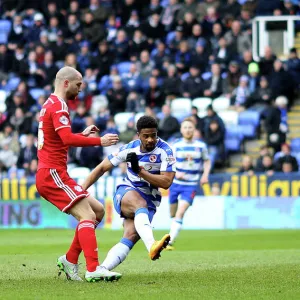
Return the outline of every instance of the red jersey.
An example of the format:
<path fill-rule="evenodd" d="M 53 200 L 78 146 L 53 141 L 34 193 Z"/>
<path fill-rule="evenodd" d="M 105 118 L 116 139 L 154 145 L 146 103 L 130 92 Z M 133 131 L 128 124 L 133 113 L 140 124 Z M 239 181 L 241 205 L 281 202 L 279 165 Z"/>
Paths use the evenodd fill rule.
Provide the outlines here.
<path fill-rule="evenodd" d="M 65 145 L 58 134 L 58 130 L 63 129 L 61 128 L 71 127 L 71 123 L 68 111 L 68 107 L 64 100 L 60 99 L 52 93 L 44 104 L 40 112 L 39 122 L 38 139 L 38 169 L 44 168 L 61 169 L 67 169 L 67 156 L 69 147 Z"/>

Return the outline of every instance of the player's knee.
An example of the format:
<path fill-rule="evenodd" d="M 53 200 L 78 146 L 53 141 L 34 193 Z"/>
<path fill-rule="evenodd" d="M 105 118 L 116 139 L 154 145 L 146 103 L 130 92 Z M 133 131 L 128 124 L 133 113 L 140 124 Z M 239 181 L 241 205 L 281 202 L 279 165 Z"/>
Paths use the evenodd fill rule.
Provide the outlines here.
<path fill-rule="evenodd" d="M 87 210 L 81 213 L 80 217 L 79 215 L 80 219 L 81 220 L 90 220 L 94 222 L 96 221 L 96 216 L 95 212 L 91 209 L 90 209 L 88 210 Z"/>
<path fill-rule="evenodd" d="M 102 204 L 98 206 L 96 211 L 94 210 L 96 217 L 96 219 L 101 221 L 103 218 L 105 214 L 105 210 Z"/>

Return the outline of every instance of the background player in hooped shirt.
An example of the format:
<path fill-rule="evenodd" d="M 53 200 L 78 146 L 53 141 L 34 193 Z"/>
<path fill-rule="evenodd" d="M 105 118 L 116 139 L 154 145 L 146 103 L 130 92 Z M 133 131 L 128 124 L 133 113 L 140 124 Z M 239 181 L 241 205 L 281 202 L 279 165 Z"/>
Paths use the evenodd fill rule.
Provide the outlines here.
<path fill-rule="evenodd" d="M 36 186 L 40 195 L 62 211 L 72 215 L 79 221 L 72 244 L 66 255 L 59 257 L 57 263 L 60 270 L 66 273 L 67 279 L 71 280 L 82 281 L 78 274 L 78 257 L 83 250 L 86 261 L 87 269 L 85 276 L 86 280 L 92 282 L 102 280 L 115 280 L 120 278 L 121 274 L 110 272 L 106 269 L 99 266 L 98 255 L 98 249 L 95 232 L 95 228 L 103 218 L 104 214 L 104 209 L 101 203 L 99 202 L 73 180 L 69 176 L 67 172 L 67 155 L 69 146 L 109 146 L 117 143 L 119 136 L 112 134 L 108 134 L 103 137 L 87 137 L 92 133 L 99 130 L 94 126 L 89 126 L 80 134 L 73 134 L 71 131 L 71 126 L 66 99 L 75 100 L 81 88 L 82 82 L 82 76 L 78 71 L 70 67 L 64 67 L 57 72 L 55 82 L 55 90 L 46 101 L 42 108 L 40 113 L 38 139 L 38 170 L 36 176 Z"/>
<path fill-rule="evenodd" d="M 187 118 L 181 123 L 181 130 L 182 138 L 176 141 L 172 146 L 176 160 L 176 173 L 174 181 L 169 190 L 170 214 L 173 219 L 171 224 L 170 235 L 171 239 L 166 249 L 167 250 L 174 250 L 173 244 L 181 229 L 184 215 L 189 207 L 191 206 L 198 187 L 199 181 L 201 185 L 208 183 L 208 178 L 211 167 L 211 163 L 209 159 L 208 152 L 206 144 L 198 140 L 193 139 L 195 129 L 195 125 L 193 119 Z"/>
<path fill-rule="evenodd" d="M 102 265 L 110 271 L 123 262 L 136 242 L 141 238 L 143 241 L 149 253 L 151 260 L 155 260 L 160 257 L 160 253 L 167 245 L 170 239 L 169 233 L 167 234 L 159 241 L 155 241 L 152 230 L 151 223 L 157 207 L 161 201 L 161 195 L 158 188 L 168 189 L 172 183 L 175 173 L 175 160 L 171 147 L 164 141 L 157 137 L 157 131 L 158 125 L 155 119 L 149 116 L 142 116 L 137 123 L 137 128 L 139 139 L 131 142 L 120 148 L 118 153 L 110 155 L 92 171 L 82 186 L 86 189 L 96 182 L 103 174 L 122 162 L 127 161 L 127 176 L 117 188 L 114 198 L 114 205 L 116 210 L 124 220 L 123 226 L 124 230 L 123 239 L 108 252 L 107 256 Z"/>

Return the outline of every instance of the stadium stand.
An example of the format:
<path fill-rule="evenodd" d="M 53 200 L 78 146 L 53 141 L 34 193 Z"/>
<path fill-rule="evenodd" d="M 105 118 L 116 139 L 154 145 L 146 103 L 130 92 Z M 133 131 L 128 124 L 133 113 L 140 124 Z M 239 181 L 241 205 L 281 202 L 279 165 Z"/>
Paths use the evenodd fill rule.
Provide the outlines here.
<path fill-rule="evenodd" d="M 83 74 L 84 88 L 75 103 L 69 103 L 70 114 L 79 127 L 96 122 L 103 134 L 114 117 L 115 131 L 122 132 L 128 130 L 128 122 L 144 114 L 155 116 L 159 122 L 165 117 L 161 107 L 168 105 L 171 109 L 171 114 L 180 122 L 192 113 L 192 107 L 198 107 L 197 138 L 205 140 L 205 133 L 211 121 L 221 118 L 225 124 L 224 146 L 230 168 L 224 169 L 225 165 L 216 163 L 214 172 L 235 172 L 240 168 L 244 152 L 257 159 L 260 145 L 266 144 L 276 152 L 284 142 L 290 143 L 292 152 L 299 152 L 300 136 L 297 128 L 300 124 L 300 107 L 296 99 L 299 93 L 300 63 L 296 49 L 291 49 L 288 59 L 280 61 L 270 46 L 265 49 L 265 55 L 255 62 L 252 55 L 251 19 L 246 21 L 240 11 L 247 11 L 252 18 L 258 15 L 272 15 L 280 11 L 282 15 L 300 15 L 299 5 L 287 10 L 282 2 L 274 11 L 264 1 L 258 5 L 256 0 L 241 1 L 233 0 L 198 0 L 96 1 L 64 1 L 52 0 L 57 6 L 56 13 L 48 13 L 46 1 L 26 2 L 15 11 L 4 2 L 1 7 L 0 34 L 0 152 L 11 151 L 18 157 L 27 135 L 33 133 L 36 139 L 38 112 L 52 89 L 52 83 L 58 68 L 67 65 L 77 68 Z M 15 167 L 15 163 L 8 164 L 2 160 L 0 159 L 0 168 L 2 176 L 9 176 L 9 169 Z M 70 163 L 82 168 L 75 152 L 70 151 Z M 273 104 L 274 100 L 282 95 L 288 100 L 285 106 Z M 180 136 L 179 131 L 165 136 L 170 142 Z M 6 142 L 17 136 L 19 147 L 14 147 Z M 210 104 L 213 109 L 206 109 Z"/>

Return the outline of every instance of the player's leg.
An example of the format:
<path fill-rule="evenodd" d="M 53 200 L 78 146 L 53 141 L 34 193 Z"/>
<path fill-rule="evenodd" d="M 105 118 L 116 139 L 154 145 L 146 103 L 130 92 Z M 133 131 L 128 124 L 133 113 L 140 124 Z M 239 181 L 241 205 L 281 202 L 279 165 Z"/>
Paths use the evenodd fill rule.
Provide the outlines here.
<path fill-rule="evenodd" d="M 105 214 L 105 211 L 103 205 L 99 201 L 94 198 L 90 197 L 92 198 L 89 198 L 89 203 L 91 207 L 94 212 L 96 217 L 95 224 L 95 228 L 97 228 L 97 227 L 102 220 Z"/>
<path fill-rule="evenodd" d="M 78 227 L 78 236 L 79 242 L 84 254 L 86 261 L 87 271 L 85 277 L 87 281 L 92 282 L 103 280 L 111 281 L 119 279 L 121 276 L 121 274 L 109 271 L 99 265 L 98 254 L 98 248 L 96 236 L 95 231 L 95 227 L 96 215 L 92 208 L 90 204 L 91 201 L 96 201 L 93 197 L 89 196 L 74 204 L 74 206 L 70 208 L 68 212 L 74 216 L 79 222 Z"/>
<path fill-rule="evenodd" d="M 184 216 L 189 207 L 192 205 L 195 194 L 196 193 L 195 188 L 191 188 L 189 187 L 184 190 L 181 194 L 181 198 L 178 202 L 178 207 L 175 216 L 172 221 L 171 225 L 170 234 L 171 239 L 169 245 L 173 245 L 182 227 L 183 221 Z"/>
<path fill-rule="evenodd" d="M 180 194 L 181 190 L 181 189 L 178 184 L 173 183 L 170 188 L 169 191 L 169 202 L 170 208 L 171 226 L 171 230 L 173 226 L 174 228 L 173 222 L 174 224 L 175 217 L 178 207 L 178 198 Z M 174 248 L 170 242 L 166 249 L 167 250 L 174 250 Z M 170 231 L 170 235 L 171 237 L 171 233 Z"/>
<path fill-rule="evenodd" d="M 71 245 L 66 255 L 66 260 L 74 264 L 78 264 L 78 260 L 79 256 L 82 251 L 78 236 L 78 226 L 77 226 L 73 240 Z M 95 228 L 96 228 L 103 218 L 105 213 L 103 205 L 93 197 L 88 197 L 88 201 L 90 205 L 90 206 L 95 214 L 96 218 L 95 224 Z"/>
<path fill-rule="evenodd" d="M 155 260 L 160 257 L 160 253 L 167 245 L 171 237 L 167 234 L 159 241 L 155 241 L 152 228 L 150 223 L 154 214 L 150 218 L 150 215 L 147 202 L 137 191 L 132 189 L 127 192 L 122 198 L 121 205 L 121 209 L 122 215 L 126 218 L 133 219 L 135 228 L 138 234 L 143 241 L 149 253 L 150 259 Z"/>
<path fill-rule="evenodd" d="M 102 266 L 109 270 L 113 270 L 115 268 L 124 261 L 135 244 L 140 238 L 135 228 L 134 221 L 135 220 L 129 219 L 124 219 L 123 226 L 124 228 L 124 232 L 123 237 L 118 244 L 117 244 L 110 249 L 105 259 L 101 265 Z"/>

